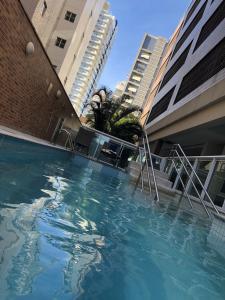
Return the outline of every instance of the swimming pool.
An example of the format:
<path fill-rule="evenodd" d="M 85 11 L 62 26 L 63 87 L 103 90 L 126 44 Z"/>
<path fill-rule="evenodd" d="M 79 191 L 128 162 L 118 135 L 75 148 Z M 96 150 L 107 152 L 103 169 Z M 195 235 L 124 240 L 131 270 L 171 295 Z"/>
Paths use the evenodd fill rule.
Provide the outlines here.
<path fill-rule="evenodd" d="M 225 299 L 225 259 L 216 252 L 208 241 L 212 223 L 166 205 L 153 206 L 141 193 L 132 194 L 133 188 L 123 174 L 90 162 L 80 157 L 75 158 L 68 153 L 54 150 L 9 138 L 0 139 L 0 300 L 29 299 L 113 300 L 177 300 L 195 299 L 214 300 Z"/>

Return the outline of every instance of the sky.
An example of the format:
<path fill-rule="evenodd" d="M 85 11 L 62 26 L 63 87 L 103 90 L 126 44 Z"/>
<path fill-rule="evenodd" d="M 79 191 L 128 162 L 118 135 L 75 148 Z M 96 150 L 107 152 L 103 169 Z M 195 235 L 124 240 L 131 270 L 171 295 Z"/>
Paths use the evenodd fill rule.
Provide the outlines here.
<path fill-rule="evenodd" d="M 191 1 L 189 0 L 109 0 L 111 7 L 111 13 L 118 19 L 118 29 L 114 43 L 100 80 L 99 86 L 105 85 L 114 91 L 116 84 L 123 80 L 126 80 L 131 69 L 142 41 L 145 33 L 149 33 L 156 36 L 162 36 L 168 39 L 173 33 Z"/>

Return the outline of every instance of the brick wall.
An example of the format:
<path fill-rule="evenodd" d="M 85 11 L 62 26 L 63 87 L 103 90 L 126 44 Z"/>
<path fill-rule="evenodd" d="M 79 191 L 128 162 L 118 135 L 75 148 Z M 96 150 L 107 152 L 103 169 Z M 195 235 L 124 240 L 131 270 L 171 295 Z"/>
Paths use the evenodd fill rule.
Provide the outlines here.
<path fill-rule="evenodd" d="M 0 0 L 0 124 L 40 138 L 50 140 L 53 134 L 59 119 L 72 120 L 75 127 L 79 128 L 80 124 L 79 120 L 69 100 L 57 75 L 51 65 L 50 61 L 20 3 L 19 0 Z M 33 55 L 26 55 L 26 46 L 28 42 L 32 42 L 35 49 Z M 60 98 L 55 97 L 58 90 L 62 93 Z"/>

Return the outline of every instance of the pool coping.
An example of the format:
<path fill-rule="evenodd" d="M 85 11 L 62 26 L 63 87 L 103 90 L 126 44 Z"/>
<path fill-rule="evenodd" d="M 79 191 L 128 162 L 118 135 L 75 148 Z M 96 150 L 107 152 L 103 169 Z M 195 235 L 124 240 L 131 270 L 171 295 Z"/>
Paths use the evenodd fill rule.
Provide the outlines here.
<path fill-rule="evenodd" d="M 0 135 L 12 137 L 19 140 L 23 140 L 28 142 L 33 143 L 47 147 L 49 147 L 53 148 L 57 150 L 63 151 L 71 153 L 71 151 L 62 146 L 53 144 L 45 140 L 32 136 L 27 134 L 10 128 L 0 125 Z"/>

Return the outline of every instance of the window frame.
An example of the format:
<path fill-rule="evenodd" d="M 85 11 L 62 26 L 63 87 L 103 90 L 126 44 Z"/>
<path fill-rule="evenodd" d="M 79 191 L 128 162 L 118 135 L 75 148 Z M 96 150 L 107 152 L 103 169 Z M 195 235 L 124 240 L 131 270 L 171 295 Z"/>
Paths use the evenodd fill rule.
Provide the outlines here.
<path fill-rule="evenodd" d="M 76 19 L 77 16 L 78 15 L 72 12 L 67 10 L 65 14 L 65 15 L 64 19 L 69 22 L 74 23 Z"/>
<path fill-rule="evenodd" d="M 55 46 L 60 47 L 58 48 L 64 49 L 66 44 L 67 40 L 60 37 L 57 37 L 56 41 L 55 42 Z"/>

